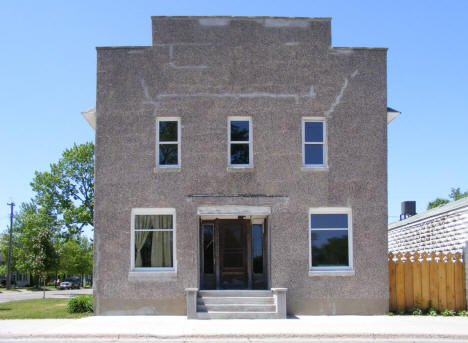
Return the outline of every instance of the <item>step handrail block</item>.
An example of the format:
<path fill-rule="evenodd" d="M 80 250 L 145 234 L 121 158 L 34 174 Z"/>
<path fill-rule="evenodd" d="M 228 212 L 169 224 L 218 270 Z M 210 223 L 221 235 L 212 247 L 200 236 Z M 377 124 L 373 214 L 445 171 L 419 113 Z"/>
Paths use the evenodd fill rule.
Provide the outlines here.
<path fill-rule="evenodd" d="M 188 319 L 193 319 L 197 318 L 197 304 L 198 288 L 187 288 L 185 289 L 186 295 L 187 316 Z"/>
<path fill-rule="evenodd" d="M 271 290 L 274 296 L 277 308 L 276 310 L 277 318 L 280 319 L 286 319 L 287 315 L 287 305 L 286 300 L 287 288 L 271 288 Z"/>

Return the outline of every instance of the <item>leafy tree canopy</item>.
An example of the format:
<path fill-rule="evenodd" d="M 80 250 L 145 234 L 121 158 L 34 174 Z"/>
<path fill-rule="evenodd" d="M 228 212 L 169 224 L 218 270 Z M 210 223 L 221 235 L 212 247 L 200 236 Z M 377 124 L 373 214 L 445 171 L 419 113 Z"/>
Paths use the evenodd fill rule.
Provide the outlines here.
<path fill-rule="evenodd" d="M 461 192 L 460 188 L 452 188 L 450 193 L 449 195 L 449 199 L 437 198 L 429 203 L 427 209 L 431 209 L 448 203 L 452 201 L 456 201 L 468 196 L 468 190 L 464 192 Z"/>
<path fill-rule="evenodd" d="M 84 227 L 93 225 L 94 192 L 94 147 L 93 142 L 79 145 L 75 145 L 70 149 L 65 150 L 58 162 L 50 165 L 50 171 L 36 172 L 31 185 L 35 194 L 30 202 L 21 204 L 19 211 L 16 215 L 13 229 L 12 270 L 16 270 L 22 273 L 31 273 L 35 279 L 48 273 L 56 273 L 60 271 L 69 275 L 78 274 L 89 274 L 92 270 L 92 243 L 80 236 Z M 0 253 L 6 258 L 8 251 L 8 231 L 0 239 Z"/>
<path fill-rule="evenodd" d="M 15 262 L 15 269 L 23 273 L 30 273 L 35 277 L 43 276 L 49 271 L 54 269 L 58 263 L 58 255 L 53 242 L 55 236 L 58 229 L 54 216 L 49 213 L 45 208 L 39 208 L 34 204 L 22 204 L 16 223 L 15 230 L 15 248 L 12 252 Z"/>
<path fill-rule="evenodd" d="M 70 239 L 62 245 L 61 250 L 59 268 L 59 273 L 70 275 L 85 275 L 92 274 L 93 260 L 93 245 L 85 238 L 81 238 L 77 239 Z"/>
<path fill-rule="evenodd" d="M 67 234 L 72 235 L 79 235 L 85 226 L 93 226 L 94 194 L 94 143 L 85 143 L 87 144 L 75 145 L 71 148 L 64 151 L 60 160 L 56 163 L 50 164 L 50 171 L 40 172 L 36 172 L 33 180 L 31 184 L 33 190 L 36 194 L 33 200 L 38 206 L 50 209 L 51 213 L 57 217 L 59 223 L 63 225 Z"/>

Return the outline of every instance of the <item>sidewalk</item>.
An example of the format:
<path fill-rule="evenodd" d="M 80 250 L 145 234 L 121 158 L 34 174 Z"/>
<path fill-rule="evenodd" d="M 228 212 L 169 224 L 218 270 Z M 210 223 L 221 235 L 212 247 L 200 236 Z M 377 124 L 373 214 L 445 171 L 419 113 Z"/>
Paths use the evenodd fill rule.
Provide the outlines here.
<path fill-rule="evenodd" d="M 304 316 L 283 320 L 188 320 L 182 316 L 120 316 L 92 317 L 80 319 L 6 320 L 0 321 L 0 343 L 20 338 L 24 341 L 59 341 L 72 340 L 111 341 L 180 342 L 207 340 L 223 342 L 256 341 L 261 342 L 300 341 L 304 342 L 317 341 L 387 341 L 397 340 L 401 342 L 416 341 L 468 341 L 468 317 L 424 317 L 402 316 Z"/>

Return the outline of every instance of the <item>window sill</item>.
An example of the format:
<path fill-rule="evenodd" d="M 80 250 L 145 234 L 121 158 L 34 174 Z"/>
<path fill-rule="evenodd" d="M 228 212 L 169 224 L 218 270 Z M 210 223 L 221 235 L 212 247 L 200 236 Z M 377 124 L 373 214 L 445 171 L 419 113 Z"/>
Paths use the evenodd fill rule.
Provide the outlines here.
<path fill-rule="evenodd" d="M 355 271 L 353 270 L 309 270 L 308 275 L 310 277 L 314 277 L 333 276 L 355 276 Z"/>
<path fill-rule="evenodd" d="M 155 173 L 164 173 L 179 172 L 181 171 L 181 167 L 167 167 L 163 168 L 159 167 L 157 167 L 153 169 L 154 174 Z"/>
<path fill-rule="evenodd" d="M 301 169 L 302 171 L 309 172 L 321 172 L 325 171 L 325 172 L 329 170 L 328 166 L 302 166 Z"/>
<path fill-rule="evenodd" d="M 177 279 L 177 273 L 175 270 L 169 271 L 145 271 L 133 270 L 128 273 L 128 281 L 144 282 L 145 281 L 163 281 L 161 282 L 169 281 L 173 281 Z"/>
<path fill-rule="evenodd" d="M 230 166 L 228 168 L 227 166 L 227 171 L 230 172 L 254 172 L 254 170 L 253 166 L 234 167 Z"/>

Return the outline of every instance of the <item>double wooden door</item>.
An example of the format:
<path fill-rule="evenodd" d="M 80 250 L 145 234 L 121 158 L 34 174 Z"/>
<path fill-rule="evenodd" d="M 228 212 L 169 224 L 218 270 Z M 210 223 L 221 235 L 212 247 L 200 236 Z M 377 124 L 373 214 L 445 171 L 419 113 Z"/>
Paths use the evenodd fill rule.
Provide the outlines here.
<path fill-rule="evenodd" d="M 255 260 L 252 259 L 252 227 L 250 220 L 240 219 L 233 220 L 220 219 L 209 222 L 205 221 L 201 222 L 201 276 L 200 281 L 202 289 L 242 289 L 265 288 L 264 272 L 260 275 L 254 272 L 253 264 L 258 261 L 259 248 L 255 249 L 254 255 L 256 255 Z M 260 250 L 263 260 L 263 236 Z M 258 237 L 253 243 L 258 246 Z"/>

